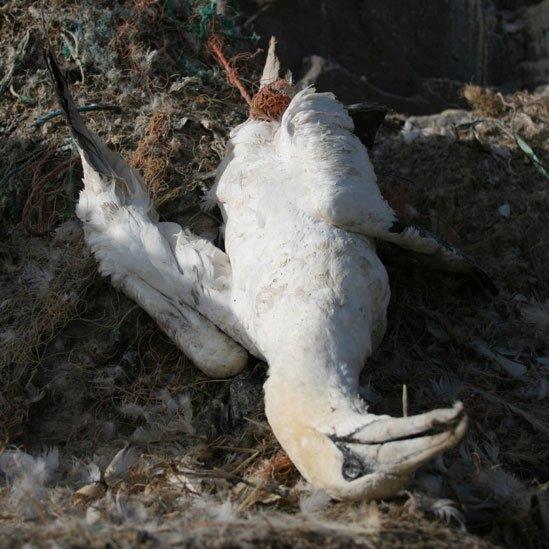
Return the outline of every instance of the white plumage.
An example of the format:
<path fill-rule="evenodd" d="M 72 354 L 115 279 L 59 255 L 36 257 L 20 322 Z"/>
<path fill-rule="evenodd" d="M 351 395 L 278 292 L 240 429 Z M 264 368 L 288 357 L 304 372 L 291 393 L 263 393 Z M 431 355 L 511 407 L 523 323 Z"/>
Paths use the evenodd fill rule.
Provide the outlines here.
<path fill-rule="evenodd" d="M 387 272 L 376 254 L 374 238 L 383 238 L 444 258 L 456 250 L 411 229 L 395 231 L 396 216 L 380 193 L 366 149 L 353 133 L 353 122 L 346 109 L 330 94 L 305 89 L 294 96 L 280 121 L 250 120 L 234 129 L 209 200 L 219 205 L 223 215 L 226 253 L 175 224 L 158 222 L 138 175 L 86 128 L 73 104 L 63 78 L 50 53 L 49 62 L 68 119 L 79 146 L 84 166 L 84 181 L 77 212 L 84 225 L 86 240 L 99 262 L 101 273 L 111 276 L 112 283 L 141 305 L 206 374 L 225 377 L 236 373 L 246 365 L 246 350 L 269 363 L 269 376 L 265 386 L 265 412 L 276 436 L 305 479 L 337 498 L 370 498 L 389 495 L 403 486 L 415 468 L 459 441 L 467 428 L 461 405 L 407 418 L 370 415 L 358 395 L 358 376 L 368 357 L 384 336 L 390 291 Z M 266 72 L 272 80 L 279 64 L 271 56 Z"/>

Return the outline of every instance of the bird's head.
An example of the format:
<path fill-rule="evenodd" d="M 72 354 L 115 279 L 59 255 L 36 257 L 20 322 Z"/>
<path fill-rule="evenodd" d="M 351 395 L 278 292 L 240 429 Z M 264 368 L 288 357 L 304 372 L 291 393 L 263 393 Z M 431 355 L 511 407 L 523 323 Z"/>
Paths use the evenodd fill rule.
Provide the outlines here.
<path fill-rule="evenodd" d="M 362 499 L 369 500 L 387 497 L 401 490 L 408 482 L 413 472 L 428 461 L 459 442 L 466 432 L 467 420 L 461 403 L 456 403 L 453 408 L 436 410 L 420 415 L 398 418 L 365 414 L 361 425 L 357 426 L 357 418 L 353 418 L 354 427 L 350 429 L 349 423 L 340 417 L 335 425 L 322 419 L 323 427 L 319 427 L 317 419 L 305 413 L 289 419 L 282 410 L 279 417 L 275 410 L 267 410 L 269 421 L 279 441 L 303 477 L 315 487 L 323 489 L 335 499 L 345 500 Z M 338 426 L 345 424 L 345 428 Z"/>

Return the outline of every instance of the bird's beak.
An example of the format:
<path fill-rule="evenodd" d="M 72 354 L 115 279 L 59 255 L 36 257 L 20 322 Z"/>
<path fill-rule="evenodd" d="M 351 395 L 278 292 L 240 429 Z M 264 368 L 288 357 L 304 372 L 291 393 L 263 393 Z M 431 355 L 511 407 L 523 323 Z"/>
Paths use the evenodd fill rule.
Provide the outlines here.
<path fill-rule="evenodd" d="M 276 40 L 273 35 L 270 39 L 268 52 L 262 75 L 260 82 L 261 87 L 270 85 L 277 81 L 280 77 L 280 62 L 276 54 Z"/>
<path fill-rule="evenodd" d="M 452 408 L 435 410 L 415 416 L 398 418 L 386 417 L 378 418 L 344 437 L 331 437 L 340 448 L 344 446 L 347 452 L 351 452 L 362 458 L 365 463 L 371 464 L 371 472 L 384 472 L 399 475 L 403 475 L 412 472 L 428 461 L 459 442 L 463 437 L 467 428 L 467 418 L 463 411 L 463 405 L 459 402 Z"/>

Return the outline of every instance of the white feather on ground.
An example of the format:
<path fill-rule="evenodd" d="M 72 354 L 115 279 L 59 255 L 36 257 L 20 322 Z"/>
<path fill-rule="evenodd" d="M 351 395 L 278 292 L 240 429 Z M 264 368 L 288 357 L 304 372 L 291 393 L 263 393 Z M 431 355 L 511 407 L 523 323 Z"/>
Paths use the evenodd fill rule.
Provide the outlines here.
<path fill-rule="evenodd" d="M 45 487 L 54 480 L 59 463 L 59 455 L 58 448 L 53 448 L 36 457 L 17 450 L 9 451 L 0 454 L 0 470 L 6 477 L 10 492 L 9 501 L 12 508 L 24 518 L 31 520 L 48 515 L 48 493 Z"/>
<path fill-rule="evenodd" d="M 321 489 L 319 490 L 314 490 L 309 493 L 303 493 L 299 500 L 300 511 L 305 515 L 316 514 L 324 510 L 330 503 L 331 499 L 328 493 Z"/>
<path fill-rule="evenodd" d="M 139 450 L 133 447 L 128 447 L 119 451 L 113 458 L 104 472 L 104 479 L 107 485 L 111 486 L 120 481 L 125 477 L 131 467 L 138 461 L 140 454 Z"/>
<path fill-rule="evenodd" d="M 211 520 L 222 522 L 230 522 L 237 519 L 237 511 L 234 504 L 229 499 L 225 500 L 220 503 L 207 496 L 202 496 L 193 498 L 192 506 L 195 511 L 201 511 Z"/>

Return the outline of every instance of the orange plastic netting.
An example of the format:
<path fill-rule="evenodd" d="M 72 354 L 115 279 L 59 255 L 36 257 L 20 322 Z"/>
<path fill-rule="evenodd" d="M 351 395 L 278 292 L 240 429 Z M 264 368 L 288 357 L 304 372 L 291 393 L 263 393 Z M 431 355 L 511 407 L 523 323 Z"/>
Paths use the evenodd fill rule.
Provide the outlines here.
<path fill-rule="evenodd" d="M 227 79 L 229 83 L 238 89 L 241 95 L 250 107 L 250 117 L 255 119 L 279 121 L 289 104 L 291 100 L 290 96 L 283 90 L 290 85 L 286 79 L 280 79 L 271 84 L 262 86 L 258 92 L 252 97 L 251 97 L 238 75 L 238 72 L 229 59 L 223 54 L 223 41 L 221 37 L 217 35 L 211 35 L 208 41 L 208 45 L 210 50 L 227 74 Z"/>

